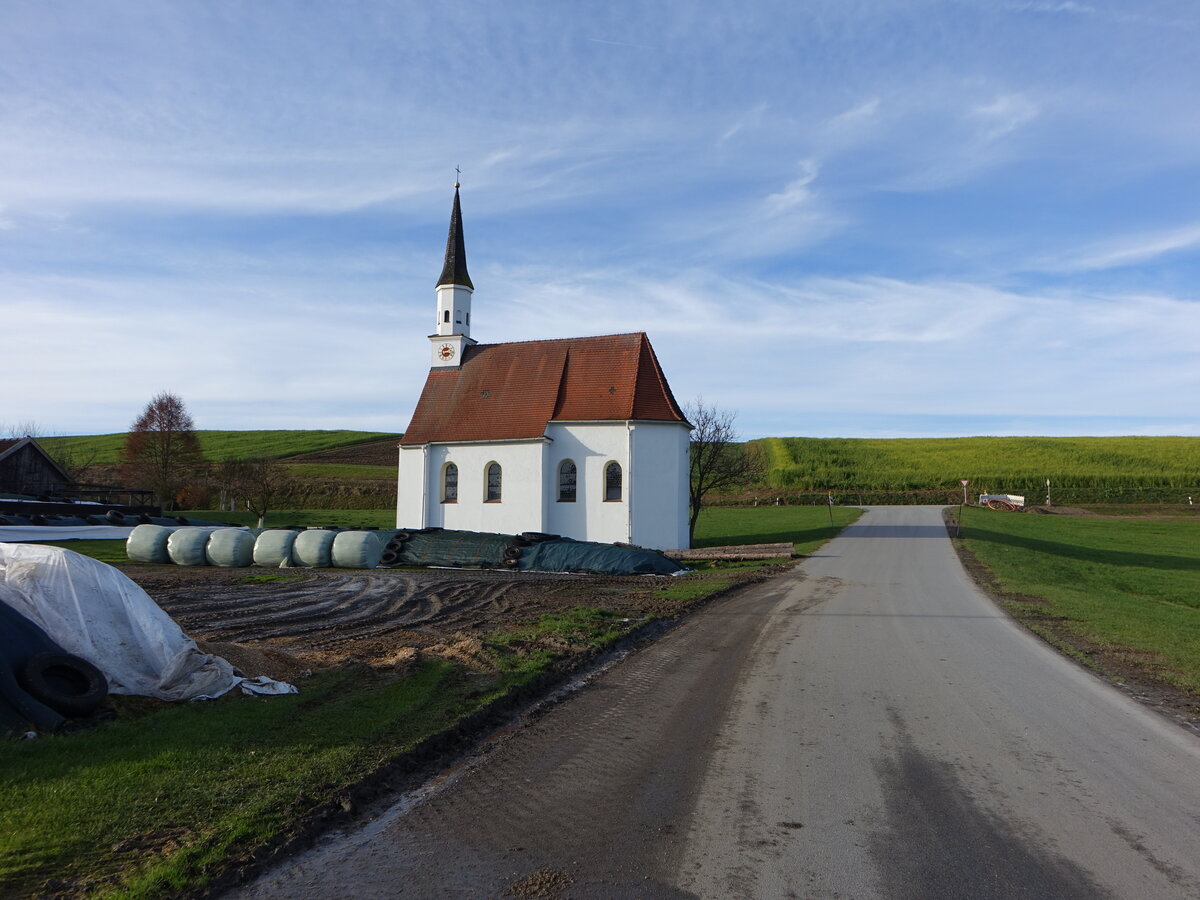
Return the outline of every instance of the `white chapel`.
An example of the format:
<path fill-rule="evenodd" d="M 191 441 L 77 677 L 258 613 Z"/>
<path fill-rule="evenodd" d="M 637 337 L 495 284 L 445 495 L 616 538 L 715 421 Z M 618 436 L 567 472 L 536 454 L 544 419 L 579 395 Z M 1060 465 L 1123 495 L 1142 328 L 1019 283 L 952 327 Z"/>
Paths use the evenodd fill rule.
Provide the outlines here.
<path fill-rule="evenodd" d="M 467 271 L 459 192 L 456 184 L 443 270 L 436 288 L 436 329 L 431 339 L 431 368 L 410 423 L 400 443 L 397 512 L 397 528 L 435 527 L 503 533 L 546 532 L 588 541 L 627 542 L 658 550 L 688 547 L 689 424 L 676 401 L 645 333 L 489 344 L 478 344 L 471 336 L 471 302 L 474 288 Z"/>

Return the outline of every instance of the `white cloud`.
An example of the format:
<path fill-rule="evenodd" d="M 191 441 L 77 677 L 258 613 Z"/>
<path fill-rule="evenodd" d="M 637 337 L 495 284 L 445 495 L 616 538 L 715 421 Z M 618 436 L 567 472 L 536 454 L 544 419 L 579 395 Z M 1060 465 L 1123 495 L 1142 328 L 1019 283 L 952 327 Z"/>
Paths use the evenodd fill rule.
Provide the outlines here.
<path fill-rule="evenodd" d="M 1005 94 L 997 97 L 989 103 L 974 107 L 970 114 L 982 124 L 981 138 L 986 142 L 993 141 L 1013 131 L 1036 117 L 1040 107 L 1028 98 L 1017 94 Z"/>
<path fill-rule="evenodd" d="M 1074 253 L 1043 261 L 1041 267 L 1051 271 L 1079 271 L 1108 269 L 1145 263 L 1164 255 L 1194 248 L 1200 246 L 1200 224 L 1192 224 L 1168 230 L 1127 236 L 1095 244 Z"/>

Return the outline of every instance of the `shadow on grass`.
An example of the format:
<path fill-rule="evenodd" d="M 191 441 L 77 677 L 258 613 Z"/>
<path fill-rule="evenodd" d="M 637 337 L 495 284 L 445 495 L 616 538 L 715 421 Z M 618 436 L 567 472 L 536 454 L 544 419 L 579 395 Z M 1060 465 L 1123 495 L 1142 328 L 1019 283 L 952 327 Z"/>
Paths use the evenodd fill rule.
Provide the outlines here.
<path fill-rule="evenodd" d="M 1200 571 L 1200 558 L 1098 549 L 995 532 L 969 524 L 963 530 L 963 537 L 969 540 L 977 540 L 1016 547 L 1030 551 L 1083 561 L 1123 566 L 1134 566 L 1166 570 Z"/>

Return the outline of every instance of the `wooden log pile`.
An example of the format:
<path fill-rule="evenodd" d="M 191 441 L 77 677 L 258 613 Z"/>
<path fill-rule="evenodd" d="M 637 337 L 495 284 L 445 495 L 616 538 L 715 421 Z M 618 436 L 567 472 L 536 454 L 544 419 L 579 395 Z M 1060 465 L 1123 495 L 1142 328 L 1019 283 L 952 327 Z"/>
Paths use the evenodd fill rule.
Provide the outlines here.
<path fill-rule="evenodd" d="M 665 555 L 680 562 L 710 560 L 739 561 L 790 558 L 797 556 L 792 543 L 759 544 L 696 548 L 665 551 Z"/>

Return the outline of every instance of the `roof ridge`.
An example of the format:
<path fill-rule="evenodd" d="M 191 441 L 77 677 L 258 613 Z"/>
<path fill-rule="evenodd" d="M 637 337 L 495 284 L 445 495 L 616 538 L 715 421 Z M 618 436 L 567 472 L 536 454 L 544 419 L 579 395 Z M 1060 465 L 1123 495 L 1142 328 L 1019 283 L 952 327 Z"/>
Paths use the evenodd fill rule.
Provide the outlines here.
<path fill-rule="evenodd" d="M 538 344 L 567 343 L 594 340 L 602 338 L 619 337 L 637 337 L 646 338 L 646 332 L 621 332 L 596 335 L 592 335 L 577 337 L 563 338 L 538 339 L 515 341 L 503 341 L 491 343 L 481 343 L 474 345 L 474 349 L 480 349 L 486 347 L 503 346 L 515 344 Z"/>

